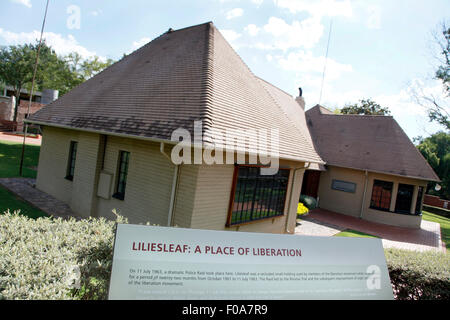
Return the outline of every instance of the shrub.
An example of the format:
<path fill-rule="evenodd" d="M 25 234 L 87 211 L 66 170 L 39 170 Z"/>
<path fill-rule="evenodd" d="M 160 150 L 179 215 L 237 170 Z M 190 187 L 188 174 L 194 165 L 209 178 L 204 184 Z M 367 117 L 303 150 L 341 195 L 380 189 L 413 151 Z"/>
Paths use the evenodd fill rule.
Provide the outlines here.
<path fill-rule="evenodd" d="M 112 250 L 115 222 L 102 219 L 90 219 L 81 221 L 44 218 L 33 220 L 16 213 L 12 214 L 8 211 L 4 215 L 0 215 L 0 299 L 106 299 L 109 283 L 112 261 Z M 126 222 L 122 218 L 118 217 L 118 222 Z"/>
<path fill-rule="evenodd" d="M 419 252 L 395 249 L 386 249 L 385 252 L 387 263 L 395 297 L 398 300 L 428 300 L 432 299 L 445 300 L 450 300 L 450 254 L 427 251 L 428 252 Z"/>
<path fill-rule="evenodd" d="M 112 264 L 112 253 L 115 222 L 102 219 L 90 219 L 81 221 L 44 218 L 33 219 L 17 214 L 6 213 L 0 216 L 0 299 L 106 299 L 108 290 Z M 427 252 L 422 253 L 395 249 L 386 249 L 385 252 L 392 285 L 396 299 L 450 299 L 450 254 Z M 126 223 L 127 221 L 118 216 L 117 222 Z"/>
<path fill-rule="evenodd" d="M 300 202 L 304 204 L 309 210 L 312 210 L 316 208 L 317 206 L 317 200 L 314 198 L 310 196 L 305 195 L 301 195 L 300 198 Z"/>
<path fill-rule="evenodd" d="M 297 215 L 299 216 L 308 214 L 309 210 L 308 209 L 303 203 L 299 203 L 298 206 L 297 211 Z"/>

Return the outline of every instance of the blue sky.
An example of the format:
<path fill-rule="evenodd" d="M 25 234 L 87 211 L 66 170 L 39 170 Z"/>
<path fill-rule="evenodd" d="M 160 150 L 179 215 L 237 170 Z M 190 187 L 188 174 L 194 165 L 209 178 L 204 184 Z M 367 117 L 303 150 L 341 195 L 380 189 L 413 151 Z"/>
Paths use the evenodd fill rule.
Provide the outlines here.
<path fill-rule="evenodd" d="M 387 1 L 353 0 L 194 0 L 187 1 L 108 0 L 51 0 L 45 31 L 46 40 L 61 55 L 75 50 L 85 57 L 97 55 L 103 58 L 117 59 L 130 52 L 171 28 L 177 29 L 209 21 L 213 21 L 254 73 L 293 95 L 297 95 L 299 85 L 303 88 L 307 109 L 319 103 L 320 92 L 329 30 L 332 22 L 332 31 L 325 79 L 321 104 L 330 108 L 342 107 L 347 103 L 353 103 L 363 98 L 371 98 L 383 106 L 389 107 L 395 117 L 409 137 L 426 136 L 440 130 L 439 126 L 429 122 L 424 109 L 415 103 L 411 97 L 411 91 L 419 89 L 436 97 L 442 97 L 442 86 L 431 78 L 438 63 L 436 59 L 438 50 L 433 43 L 432 32 L 439 32 L 439 23 L 450 20 L 450 0 L 391 0 Z M 0 15 L 0 45 L 20 44 L 38 38 L 46 0 L 3 0 Z"/>

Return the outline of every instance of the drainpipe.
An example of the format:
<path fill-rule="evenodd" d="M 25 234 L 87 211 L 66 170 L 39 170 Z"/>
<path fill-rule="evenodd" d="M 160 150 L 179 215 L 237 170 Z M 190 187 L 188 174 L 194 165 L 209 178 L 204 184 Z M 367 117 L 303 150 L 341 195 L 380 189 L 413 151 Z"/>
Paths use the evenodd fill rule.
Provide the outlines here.
<path fill-rule="evenodd" d="M 361 207 L 360 214 L 359 218 L 362 219 L 363 213 L 365 202 L 366 195 L 367 191 L 368 179 L 368 172 L 369 171 L 365 170 L 365 182 L 363 195 Z"/>
<path fill-rule="evenodd" d="M 304 166 L 299 168 L 295 168 L 293 173 L 293 177 L 291 186 L 289 200 L 288 209 L 288 213 L 286 218 L 285 229 L 286 233 L 289 233 L 288 227 L 289 217 L 289 212 L 291 208 L 292 199 L 293 189 L 295 184 L 295 180 L 296 172 L 299 170 L 305 170 L 309 168 L 311 163 L 308 163 L 308 164 Z"/>
<path fill-rule="evenodd" d="M 169 228 L 172 224 L 173 217 L 174 213 L 174 207 L 176 191 L 178 182 L 179 170 L 179 165 L 175 165 L 174 170 L 172 185 L 171 195 L 169 207 L 168 218 L 168 224 Z M 165 153 L 164 148 L 165 145 L 162 141 L 160 144 L 160 151 L 171 163 L 172 161 L 169 155 Z"/>

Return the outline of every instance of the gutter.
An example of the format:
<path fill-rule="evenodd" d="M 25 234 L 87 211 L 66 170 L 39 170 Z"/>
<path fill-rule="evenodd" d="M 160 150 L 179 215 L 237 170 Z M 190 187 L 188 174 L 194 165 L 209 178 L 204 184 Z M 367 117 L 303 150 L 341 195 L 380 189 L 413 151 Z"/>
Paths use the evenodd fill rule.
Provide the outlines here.
<path fill-rule="evenodd" d="M 288 228 L 289 216 L 289 211 L 291 208 L 292 200 L 292 196 L 295 183 L 295 176 L 297 171 L 300 170 L 305 170 L 309 168 L 311 164 L 311 162 L 308 162 L 307 165 L 304 166 L 299 168 L 295 168 L 293 173 L 293 177 L 290 191 L 288 209 L 288 213 L 286 218 L 285 229 L 286 233 L 290 233 Z"/>
<path fill-rule="evenodd" d="M 362 201 L 361 207 L 360 214 L 359 218 L 362 219 L 363 212 L 364 208 L 366 195 L 367 191 L 368 181 L 368 170 L 365 170 L 365 180 L 363 196 Z"/>
<path fill-rule="evenodd" d="M 172 224 L 174 216 L 174 211 L 175 197 L 177 190 L 178 181 L 179 175 L 179 165 L 175 165 L 174 169 L 172 185 L 170 201 L 169 205 L 168 220 L 167 226 L 171 228 Z M 161 142 L 160 147 L 160 151 L 171 163 L 172 161 L 169 155 L 165 153 L 164 149 L 165 145 L 164 142 Z"/>
<path fill-rule="evenodd" d="M 147 137 L 143 136 L 119 133 L 110 131 L 94 129 L 77 128 L 66 125 L 57 124 L 38 121 L 30 119 L 24 119 L 24 123 L 34 124 L 39 125 L 71 130 L 84 132 L 101 134 L 131 139 L 135 139 L 154 142 L 159 143 L 163 143 L 173 145 L 179 144 L 179 141 L 174 141 L 166 139 L 158 138 Z M 287 156 L 283 155 L 279 155 L 279 159 L 290 161 L 301 162 L 310 163 L 308 162 L 315 163 L 324 165 L 327 163 L 322 160 L 315 160 L 292 157 Z M 254 155 L 258 156 L 260 154 L 251 152 L 248 150 L 243 150 L 238 148 L 231 151 L 238 152 L 244 152 L 249 155 Z M 224 152 L 228 151 L 227 149 L 223 149 Z"/>

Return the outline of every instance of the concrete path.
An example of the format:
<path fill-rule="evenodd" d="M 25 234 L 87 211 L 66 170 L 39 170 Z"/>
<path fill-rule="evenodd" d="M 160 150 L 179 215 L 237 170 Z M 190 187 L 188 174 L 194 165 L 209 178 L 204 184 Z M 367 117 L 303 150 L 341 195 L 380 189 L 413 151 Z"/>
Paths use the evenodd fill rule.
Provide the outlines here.
<path fill-rule="evenodd" d="M 420 229 L 414 229 L 391 226 L 372 222 L 349 216 L 321 209 L 317 209 L 310 212 L 311 213 L 299 221 L 300 225 L 296 229 L 296 234 L 302 235 L 325 236 L 331 236 L 338 233 L 343 230 L 350 229 L 373 235 L 381 238 L 385 248 L 396 248 L 419 251 L 428 251 L 426 250 L 445 252 L 445 246 L 441 240 L 440 224 L 423 220 Z"/>
<path fill-rule="evenodd" d="M 41 210 L 51 216 L 58 218 L 58 217 L 65 218 L 73 217 L 78 220 L 82 218 L 74 213 L 67 204 L 43 192 L 38 190 L 34 187 L 35 183 L 35 179 L 23 178 L 0 178 L 0 185 L 1 185 L 35 207 Z"/>
<path fill-rule="evenodd" d="M 23 135 L 17 135 L 9 133 L 0 132 L 0 141 L 6 141 L 10 142 L 23 143 Z M 26 144 L 39 145 L 41 145 L 42 140 L 42 136 L 38 136 L 37 138 L 27 137 L 26 140 Z"/>

